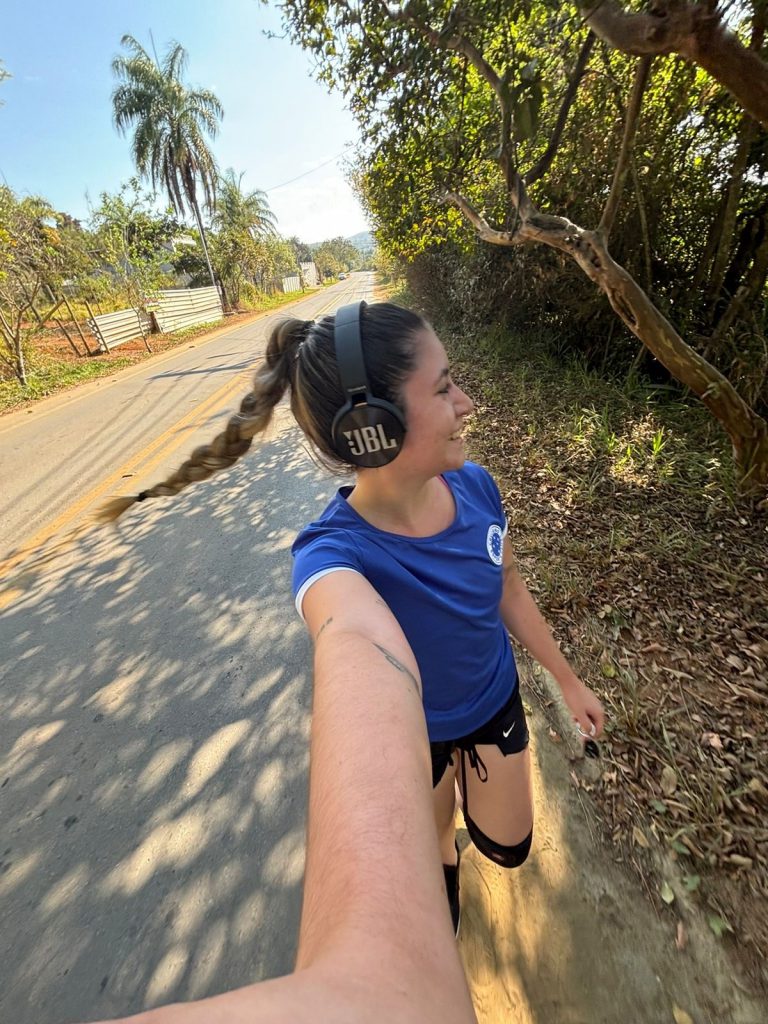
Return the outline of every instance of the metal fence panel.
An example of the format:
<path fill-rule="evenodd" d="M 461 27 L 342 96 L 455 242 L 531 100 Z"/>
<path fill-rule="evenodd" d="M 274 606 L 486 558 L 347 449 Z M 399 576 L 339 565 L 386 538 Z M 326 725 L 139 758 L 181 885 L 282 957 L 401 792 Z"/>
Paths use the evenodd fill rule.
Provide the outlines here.
<path fill-rule="evenodd" d="M 161 291 L 157 300 L 152 307 L 160 331 L 166 333 L 182 329 L 196 324 L 218 320 L 224 316 L 218 289 L 212 286 L 207 288 L 187 289 L 173 289 Z"/>
<path fill-rule="evenodd" d="M 121 344 L 140 337 L 145 339 L 151 330 L 151 321 L 144 312 L 132 308 L 112 313 L 95 316 L 87 320 L 88 325 L 95 335 L 102 350 L 107 352 Z"/>
<path fill-rule="evenodd" d="M 304 262 L 300 263 L 300 268 L 304 277 L 306 284 L 311 287 L 315 287 L 319 282 L 319 276 L 315 263 L 313 262 Z"/>

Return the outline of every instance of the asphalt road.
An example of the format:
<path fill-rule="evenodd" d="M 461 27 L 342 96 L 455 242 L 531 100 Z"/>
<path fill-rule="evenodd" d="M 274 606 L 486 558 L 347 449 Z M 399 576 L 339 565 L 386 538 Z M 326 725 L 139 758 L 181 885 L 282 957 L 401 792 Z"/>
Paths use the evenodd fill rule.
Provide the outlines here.
<path fill-rule="evenodd" d="M 310 691 L 308 643 L 289 596 L 290 545 L 297 530 L 321 509 L 338 483 L 314 468 L 284 407 L 270 436 L 232 469 L 171 499 L 148 502 L 131 509 L 119 527 L 82 532 L 49 560 L 39 557 L 110 494 L 146 487 L 174 469 L 192 447 L 211 438 L 246 388 L 271 324 L 284 310 L 205 343 L 199 342 L 0 422 L 4 556 L 23 542 L 33 549 L 19 564 L 6 561 L 0 641 L 0 1021 L 18 1024 L 63 1024 L 131 1013 L 160 1003 L 197 998 L 291 970 L 301 901 Z M 289 313 L 307 318 L 372 293 L 372 275 L 355 276 L 290 308 Z"/>

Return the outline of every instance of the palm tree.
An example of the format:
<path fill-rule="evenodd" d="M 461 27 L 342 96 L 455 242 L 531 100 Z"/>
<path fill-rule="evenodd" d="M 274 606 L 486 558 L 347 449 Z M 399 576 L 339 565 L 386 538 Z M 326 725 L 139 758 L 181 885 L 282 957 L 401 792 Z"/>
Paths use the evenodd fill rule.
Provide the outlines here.
<path fill-rule="evenodd" d="M 216 137 L 224 109 L 212 91 L 187 89 L 182 79 L 189 56 L 179 43 L 173 44 L 161 63 L 153 59 L 132 35 L 123 35 L 121 44 L 131 50 L 130 55 L 119 55 L 112 61 L 112 70 L 120 82 L 112 94 L 114 127 L 123 135 L 134 126 L 132 153 L 139 175 L 150 179 L 153 189 L 162 183 L 175 213 L 183 215 L 186 206 L 194 213 L 212 282 L 216 284 L 211 263 L 198 201 L 198 187 L 210 212 L 215 208 L 217 169 L 215 161 L 204 136 Z"/>
<path fill-rule="evenodd" d="M 276 219 L 267 202 L 266 193 L 258 189 L 247 193 L 242 190 L 242 172 L 239 176 L 230 168 L 217 180 L 217 201 L 213 222 L 218 231 L 216 238 L 215 259 L 232 306 L 238 305 L 241 283 L 244 278 L 255 282 L 256 268 L 265 251 L 263 242 L 276 238 Z"/>
<path fill-rule="evenodd" d="M 217 184 L 217 195 L 215 217 L 216 226 L 223 230 L 229 229 L 246 231 L 256 239 L 276 234 L 276 218 L 269 206 L 265 192 L 257 189 L 247 193 L 242 192 L 241 184 L 244 173 L 237 176 L 233 168 L 229 168 L 224 175 L 219 177 Z"/>

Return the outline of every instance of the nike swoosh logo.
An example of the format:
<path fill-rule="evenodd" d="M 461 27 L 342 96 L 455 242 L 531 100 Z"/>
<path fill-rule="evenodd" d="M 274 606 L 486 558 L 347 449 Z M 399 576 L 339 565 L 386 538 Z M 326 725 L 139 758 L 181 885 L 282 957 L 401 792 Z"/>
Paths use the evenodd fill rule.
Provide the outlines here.
<path fill-rule="evenodd" d="M 515 722 L 506 730 L 502 730 L 502 734 L 504 738 L 508 738 L 515 726 Z"/>

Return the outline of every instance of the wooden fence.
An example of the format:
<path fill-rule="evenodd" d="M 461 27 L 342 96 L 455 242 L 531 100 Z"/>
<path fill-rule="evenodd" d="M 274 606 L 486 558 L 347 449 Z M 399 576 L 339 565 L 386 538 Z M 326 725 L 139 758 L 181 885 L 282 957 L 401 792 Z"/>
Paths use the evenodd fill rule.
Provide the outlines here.
<path fill-rule="evenodd" d="M 287 277 L 282 278 L 282 288 L 284 293 L 301 290 L 301 284 L 300 279 L 298 275 L 295 276 Z"/>
<path fill-rule="evenodd" d="M 221 300 L 217 289 L 212 286 L 207 288 L 162 290 L 151 308 L 160 331 L 166 333 L 182 329 L 196 324 L 218 320 L 223 317 Z"/>

